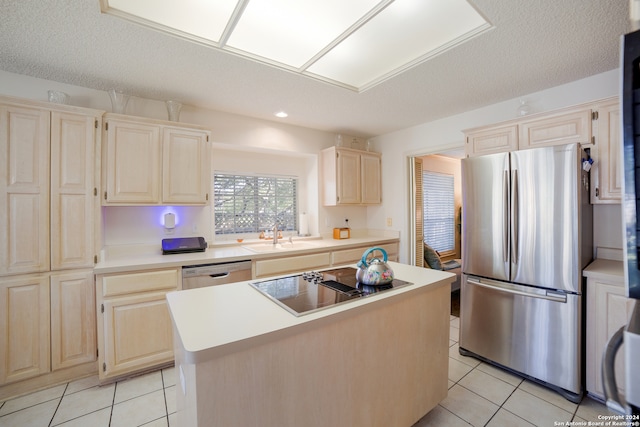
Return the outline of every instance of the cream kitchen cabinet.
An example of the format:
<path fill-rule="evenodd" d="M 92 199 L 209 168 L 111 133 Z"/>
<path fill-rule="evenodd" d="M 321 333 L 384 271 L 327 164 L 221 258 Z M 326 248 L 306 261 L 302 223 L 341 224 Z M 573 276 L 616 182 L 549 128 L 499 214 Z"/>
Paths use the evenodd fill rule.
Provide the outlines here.
<path fill-rule="evenodd" d="M 586 388 L 588 392 L 602 398 L 604 397 L 601 366 L 604 349 L 612 335 L 622 326 L 627 324 L 633 310 L 634 300 L 625 297 L 624 276 L 622 261 L 616 261 L 596 259 L 591 265 L 586 268 L 584 274 L 587 278 L 586 339 Z M 616 359 L 616 377 L 617 383 L 622 392 L 624 391 L 624 376 L 620 373 L 624 372 L 624 352 L 620 351 Z"/>
<path fill-rule="evenodd" d="M 0 329 L 0 399 L 14 392 L 8 389 L 21 390 L 21 381 L 30 380 L 28 387 L 36 387 L 65 379 L 73 379 L 96 370 L 96 324 L 93 273 L 91 269 L 25 275 L 9 276 L 0 278 Z"/>
<path fill-rule="evenodd" d="M 51 367 L 53 371 L 91 362 L 95 362 L 97 358 L 95 299 L 95 291 L 93 270 L 75 270 L 70 272 L 52 273 L 50 280 L 51 323 Z"/>
<path fill-rule="evenodd" d="M 210 131 L 200 127 L 156 120 L 113 114 L 105 114 L 103 161 L 103 205 L 147 205 L 168 204 L 203 205 L 208 203 L 210 184 Z"/>
<path fill-rule="evenodd" d="M 268 277 L 281 274 L 326 268 L 330 266 L 330 252 L 324 252 L 312 254 L 289 256 L 270 259 L 259 260 L 253 261 L 254 278 Z"/>
<path fill-rule="evenodd" d="M 45 374 L 50 371 L 50 315 L 49 292 L 49 276 L 45 275 L 37 275 L 19 276 L 0 279 L 0 340 L 0 385 L 11 383 Z"/>
<path fill-rule="evenodd" d="M 540 113 L 492 125 L 465 130 L 466 143 L 464 154 L 468 157 L 540 147 L 573 143 L 580 143 L 585 148 L 592 148 L 606 139 L 605 143 L 612 137 L 613 133 L 606 133 L 608 124 L 600 124 L 598 116 L 606 120 L 614 111 L 604 111 L 601 116 L 599 109 L 610 109 L 612 103 L 618 103 L 615 97 L 549 112 Z M 613 127 L 608 130 L 615 131 Z M 614 122 L 608 122 L 613 126 Z"/>
<path fill-rule="evenodd" d="M 379 247 L 385 250 L 389 261 L 398 261 L 398 254 L 399 252 L 398 243 L 390 243 L 388 244 L 384 244 L 373 246 L 366 246 L 354 248 L 333 251 L 331 254 L 331 265 L 336 266 L 354 263 L 354 264 L 360 261 L 364 252 L 372 247 Z M 376 251 L 372 256 L 380 257 L 379 251 Z"/>
<path fill-rule="evenodd" d="M 0 96 L 0 157 L 3 172 L 0 176 L 0 252 L 0 311 L 1 315 L 0 382 L 0 399 L 50 384 L 84 376 L 96 369 L 95 323 L 92 270 L 98 254 L 99 205 L 97 189 L 100 139 L 98 131 L 103 112 L 70 106 Z"/>
<path fill-rule="evenodd" d="M 597 119 L 594 123 L 594 132 L 596 136 L 596 143 L 591 152 L 594 162 L 591 172 L 591 204 L 620 204 L 622 200 L 622 190 L 623 168 L 621 148 L 622 138 L 620 127 L 621 122 L 619 100 L 615 98 L 596 106 Z"/>
<path fill-rule="evenodd" d="M 466 142 L 465 149 L 467 157 L 477 156 L 503 152 L 514 151 L 518 150 L 518 129 L 517 125 L 509 125 L 505 126 L 499 126 L 486 128 L 470 131 L 466 133 Z"/>
<path fill-rule="evenodd" d="M 0 174 L 0 233 L 6 237 L 0 240 L 0 276 L 77 268 L 93 267 L 97 252 L 96 228 L 98 212 L 96 181 L 96 145 L 100 144 L 96 135 L 102 113 L 98 111 L 4 98 L 0 98 L 0 157 L 4 173 Z"/>
<path fill-rule="evenodd" d="M 572 143 L 592 144 L 592 108 L 577 107 L 579 108 L 565 110 L 561 110 L 557 112 L 546 113 L 541 116 L 527 120 L 523 120 L 518 123 L 519 133 L 519 149 L 534 148 L 555 145 L 560 145 Z"/>
<path fill-rule="evenodd" d="M 323 202 L 324 206 L 349 205 L 372 205 L 381 203 L 381 157 L 380 153 L 375 153 L 339 147 L 331 147 L 322 151 L 320 156 L 321 166 Z"/>
<path fill-rule="evenodd" d="M 382 247 L 387 253 L 389 261 L 397 261 L 399 249 L 397 242 L 378 245 L 368 245 L 343 249 L 331 250 L 318 248 L 316 253 L 312 253 L 303 255 L 285 256 L 275 258 L 258 260 L 253 261 L 253 277 L 258 278 L 290 273 L 297 273 L 302 271 L 320 269 L 351 264 L 355 264 L 361 259 L 364 252 L 372 247 Z M 377 253 L 375 255 L 379 256 L 381 254 Z"/>
<path fill-rule="evenodd" d="M 119 377 L 173 362 L 173 329 L 166 301 L 166 293 L 180 288 L 180 268 L 173 268 L 117 274 L 96 275 L 96 304 L 98 312 L 98 329 L 99 379 L 104 380 Z"/>

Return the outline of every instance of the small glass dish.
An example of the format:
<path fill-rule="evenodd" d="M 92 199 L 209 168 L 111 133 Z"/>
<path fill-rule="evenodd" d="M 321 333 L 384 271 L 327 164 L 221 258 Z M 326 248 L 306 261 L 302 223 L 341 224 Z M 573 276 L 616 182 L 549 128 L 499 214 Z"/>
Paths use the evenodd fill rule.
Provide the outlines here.
<path fill-rule="evenodd" d="M 48 93 L 48 101 L 51 102 L 61 104 L 69 104 L 70 99 L 69 95 L 61 91 L 49 90 Z"/>

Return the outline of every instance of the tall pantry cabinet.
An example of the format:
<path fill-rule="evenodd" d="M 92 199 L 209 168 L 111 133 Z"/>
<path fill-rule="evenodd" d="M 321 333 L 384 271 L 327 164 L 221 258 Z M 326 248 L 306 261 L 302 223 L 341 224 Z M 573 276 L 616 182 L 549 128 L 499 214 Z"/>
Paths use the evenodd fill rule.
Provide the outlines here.
<path fill-rule="evenodd" d="M 98 257 L 98 211 L 97 178 L 102 111 L 5 97 L 0 97 L 0 222 L 0 312 L 0 399 L 4 386 L 48 374 L 58 379 L 77 376 L 79 372 L 96 372 L 95 303 L 92 268 Z"/>

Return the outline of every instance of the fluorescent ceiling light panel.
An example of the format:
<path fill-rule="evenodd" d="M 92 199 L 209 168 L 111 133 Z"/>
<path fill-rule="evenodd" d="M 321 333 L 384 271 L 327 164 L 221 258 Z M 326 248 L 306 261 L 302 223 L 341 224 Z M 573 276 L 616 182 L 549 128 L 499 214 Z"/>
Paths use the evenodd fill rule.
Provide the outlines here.
<path fill-rule="evenodd" d="M 100 0 L 103 12 L 112 14 L 210 46 L 357 91 L 366 90 L 418 64 L 492 28 L 480 13 L 465 0 L 207 0 Z"/>
<path fill-rule="evenodd" d="M 299 69 L 320 51 L 331 43 L 377 4 L 380 0 L 268 0 L 255 0 L 249 2 L 227 42 L 228 46 Z"/>
<path fill-rule="evenodd" d="M 230 19 L 237 4 L 237 0 L 216 0 L 212 1 L 198 0 L 101 0 L 102 11 L 123 17 L 136 22 L 148 25 L 160 30 L 193 39 L 200 39 L 206 43 L 214 45 L 218 43 Z"/>
<path fill-rule="evenodd" d="M 362 88 L 371 85 L 377 81 L 396 74 L 441 52 L 465 40 L 477 31 L 485 28 L 486 22 L 465 0 L 396 0 L 382 12 L 308 68 L 309 72 L 355 87 Z"/>

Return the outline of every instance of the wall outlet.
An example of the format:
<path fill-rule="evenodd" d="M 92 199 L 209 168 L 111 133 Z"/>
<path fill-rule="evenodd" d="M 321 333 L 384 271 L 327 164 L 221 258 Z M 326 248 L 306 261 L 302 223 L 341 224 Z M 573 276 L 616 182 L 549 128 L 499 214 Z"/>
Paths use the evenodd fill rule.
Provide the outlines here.
<path fill-rule="evenodd" d="M 392 219 L 391 217 L 387 217 L 386 221 L 387 227 L 391 227 L 392 225 Z"/>

